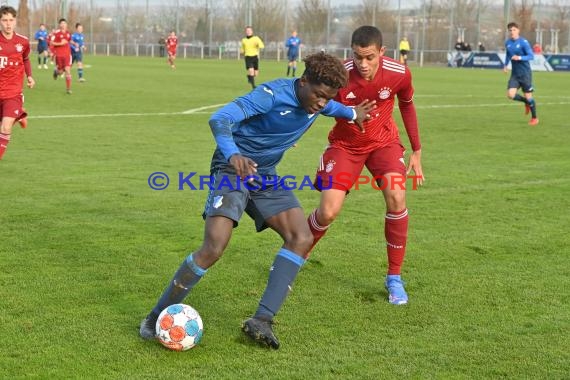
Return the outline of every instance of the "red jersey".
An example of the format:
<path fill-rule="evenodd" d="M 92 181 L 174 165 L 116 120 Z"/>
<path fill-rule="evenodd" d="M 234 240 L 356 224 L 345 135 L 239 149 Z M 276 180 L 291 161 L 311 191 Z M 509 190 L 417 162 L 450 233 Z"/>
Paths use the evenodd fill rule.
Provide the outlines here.
<path fill-rule="evenodd" d="M 59 43 L 66 39 L 67 43 L 63 45 L 59 46 L 52 46 L 56 56 L 66 57 L 71 55 L 69 44 L 71 40 L 71 34 L 67 31 L 63 31 L 59 29 L 53 33 L 51 38 L 51 42 Z"/>
<path fill-rule="evenodd" d="M 169 52 L 176 52 L 177 46 L 177 38 L 175 35 L 174 37 L 170 36 L 166 39 L 166 45 Z"/>
<path fill-rule="evenodd" d="M 29 59 L 30 47 L 29 40 L 24 36 L 14 33 L 11 39 L 8 39 L 0 32 L 0 99 L 7 99 L 15 97 L 22 93 L 24 76 L 25 72 L 31 75 Z M 28 68 L 26 71 L 26 64 Z"/>
<path fill-rule="evenodd" d="M 329 141 L 332 146 L 338 147 L 350 153 L 357 154 L 365 154 L 399 140 L 398 127 L 392 115 L 396 94 L 400 103 L 407 103 L 412 107 L 413 117 L 403 118 L 409 122 L 405 124 L 414 151 L 420 148 L 419 138 L 416 119 L 412 101 L 414 92 L 410 71 L 407 67 L 388 57 L 381 57 L 378 69 L 372 81 L 368 81 L 361 76 L 356 67 L 353 60 L 346 61 L 345 66 L 349 73 L 348 85 L 340 89 L 335 100 L 349 106 L 355 106 L 366 100 L 376 100 L 376 107 L 369 112 L 371 119 L 364 122 L 365 133 L 362 133 L 354 122 L 338 118 L 335 125 L 329 134 Z"/>

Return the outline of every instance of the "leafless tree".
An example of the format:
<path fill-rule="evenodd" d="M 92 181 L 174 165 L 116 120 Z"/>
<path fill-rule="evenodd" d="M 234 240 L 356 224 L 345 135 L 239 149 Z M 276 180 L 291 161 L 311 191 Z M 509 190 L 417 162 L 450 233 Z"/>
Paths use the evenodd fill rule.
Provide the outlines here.
<path fill-rule="evenodd" d="M 353 17 L 353 27 L 364 25 L 373 25 L 382 29 L 384 25 L 386 25 L 393 20 L 388 9 L 389 4 L 389 0 L 362 0 L 360 9 Z"/>
<path fill-rule="evenodd" d="M 296 7 L 296 15 L 295 19 L 299 29 L 303 33 L 305 44 L 315 44 L 323 43 L 327 28 L 327 7 L 324 0 L 304 0 Z"/>
<path fill-rule="evenodd" d="M 570 52 L 570 4 L 565 0 L 556 0 L 553 4 L 555 11 L 553 23 L 554 28 L 559 29 L 561 32 L 564 31 L 567 33 L 561 33 L 560 37 L 559 46 L 565 46 L 565 51 Z"/>
<path fill-rule="evenodd" d="M 17 12 L 17 21 L 18 29 L 20 33 L 27 34 L 31 34 L 31 28 L 29 11 L 28 4 L 27 0 L 20 0 Z"/>
<path fill-rule="evenodd" d="M 279 41 L 283 38 L 285 13 L 284 2 L 280 0 L 249 0 L 251 4 L 252 9 L 251 13 L 252 19 L 251 25 L 254 29 L 255 33 L 261 37 L 265 41 Z M 243 34 L 246 21 L 247 5 L 247 0 L 228 0 L 231 11 L 231 19 L 234 25 L 234 29 L 240 38 Z"/>
<path fill-rule="evenodd" d="M 534 7 L 535 3 L 534 0 L 522 0 L 518 1 L 513 1 L 511 5 L 512 9 L 511 10 L 512 20 L 508 20 L 507 22 L 514 21 L 518 24 L 522 35 L 532 32 L 532 27 Z"/>

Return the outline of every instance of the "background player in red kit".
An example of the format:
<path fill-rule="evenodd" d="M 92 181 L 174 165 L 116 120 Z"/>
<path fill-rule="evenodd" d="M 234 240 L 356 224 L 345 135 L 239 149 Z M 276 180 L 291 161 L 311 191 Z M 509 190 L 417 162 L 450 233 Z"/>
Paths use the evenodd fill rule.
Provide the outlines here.
<path fill-rule="evenodd" d="M 329 146 L 323 154 L 315 183 L 318 188 L 322 188 L 320 206 L 310 214 L 308 222 L 314 237 L 313 248 L 340 212 L 346 195 L 361 173 L 365 165 L 373 176 L 384 178 L 378 185 L 382 190 L 386 205 L 385 227 L 388 261 L 388 273 L 385 281 L 390 303 L 398 305 L 407 304 L 408 298 L 400 275 L 406 247 L 408 224 L 408 212 L 405 199 L 405 188 L 401 185 L 408 173 L 415 171 L 419 184 L 423 184 L 423 174 L 421 164 L 421 147 L 413 98 L 414 93 L 410 71 L 406 66 L 385 56 L 381 31 L 371 26 L 362 26 L 353 32 L 351 43 L 354 58 L 346 62 L 345 66 L 349 72 L 349 84 L 339 91 L 336 100 L 346 105 L 356 105 L 365 100 L 376 100 L 376 108 L 370 112 L 371 119 L 364 123 L 364 129 L 360 130 L 356 125 L 339 119 L 329 134 Z M 392 115 L 396 94 L 398 98 L 398 104 L 413 151 L 406 168 L 404 160 L 404 150 L 399 137 L 398 128 Z"/>
<path fill-rule="evenodd" d="M 166 44 L 168 56 L 168 62 L 173 70 L 174 68 L 175 70 L 175 66 L 174 62 L 176 58 L 177 45 L 178 43 L 177 37 L 174 31 L 171 31 L 169 35 L 166 40 Z"/>
<path fill-rule="evenodd" d="M 10 140 L 12 128 L 17 120 L 24 129 L 27 124 L 26 113 L 23 107 L 23 95 L 22 91 L 23 87 L 24 73 L 27 75 L 27 86 L 32 89 L 35 84 L 31 71 L 31 65 L 29 59 L 30 47 L 29 40 L 25 37 L 15 33 L 17 11 L 12 7 L 3 5 L 0 9 L 0 117 L 1 121 L 0 134 L 0 159 L 2 159 L 8 144 Z"/>
<path fill-rule="evenodd" d="M 66 93 L 71 95 L 71 70 L 72 58 L 69 44 L 71 40 L 71 35 L 68 29 L 66 19 L 63 18 L 59 20 L 59 29 L 54 32 L 51 38 L 51 44 L 54 49 L 56 66 L 54 70 L 53 77 L 56 80 L 61 73 L 65 73 Z"/>

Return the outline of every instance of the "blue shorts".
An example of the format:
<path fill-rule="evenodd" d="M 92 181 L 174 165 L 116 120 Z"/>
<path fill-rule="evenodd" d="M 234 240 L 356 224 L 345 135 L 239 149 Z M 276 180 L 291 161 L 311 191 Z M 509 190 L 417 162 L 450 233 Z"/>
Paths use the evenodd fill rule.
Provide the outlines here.
<path fill-rule="evenodd" d="M 204 219 L 209 216 L 223 216 L 233 220 L 235 228 L 240 220 L 244 211 L 255 221 L 256 231 L 260 232 L 268 227 L 265 221 L 269 218 L 287 210 L 301 207 L 299 201 L 292 191 L 279 185 L 279 176 L 267 176 L 263 178 L 256 176 L 254 181 L 250 183 L 238 178 L 232 168 L 229 167 L 212 175 L 213 179 L 211 183 L 203 214 Z"/>
<path fill-rule="evenodd" d="M 294 52 L 296 53 L 289 53 L 287 54 L 288 58 L 289 63 L 290 62 L 297 61 L 297 60 L 299 56 L 298 52 Z"/>
<path fill-rule="evenodd" d="M 508 89 L 517 88 L 515 89 L 521 88 L 524 93 L 529 93 L 534 91 L 534 89 L 532 83 L 532 79 L 531 75 L 525 75 L 521 76 L 511 75 L 511 76 L 508 82 Z"/>
<path fill-rule="evenodd" d="M 37 46 L 37 50 L 38 54 L 42 54 L 44 51 L 48 50 L 47 43 L 46 45 L 38 44 Z"/>
<path fill-rule="evenodd" d="M 79 51 L 72 51 L 72 63 L 78 62 L 82 62 L 82 57 L 83 55 L 81 50 Z"/>

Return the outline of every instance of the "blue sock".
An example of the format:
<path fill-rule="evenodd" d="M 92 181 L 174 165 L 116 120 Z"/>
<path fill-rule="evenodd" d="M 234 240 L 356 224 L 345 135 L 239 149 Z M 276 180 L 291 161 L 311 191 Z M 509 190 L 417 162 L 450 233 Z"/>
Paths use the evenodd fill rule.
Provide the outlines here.
<path fill-rule="evenodd" d="M 292 284 L 305 260 L 291 251 L 281 248 L 278 253 L 273 263 L 266 288 L 254 317 L 263 319 L 270 320 L 277 314 L 289 292 Z"/>
<path fill-rule="evenodd" d="M 80 80 L 83 76 L 83 70 L 82 68 L 78 68 L 78 74 Z"/>
<path fill-rule="evenodd" d="M 531 111 L 532 118 L 536 118 L 536 104 L 533 98 L 529 99 L 529 107 Z"/>
<path fill-rule="evenodd" d="M 520 95 L 521 94 L 516 94 L 514 98 L 513 99 L 513 100 L 522 102 L 528 104 L 529 104 L 529 103 L 526 98 Z"/>
<path fill-rule="evenodd" d="M 194 263 L 192 254 L 186 258 L 177 271 L 170 283 L 153 309 L 151 313 L 155 318 L 167 307 L 174 304 L 181 303 L 191 290 L 198 282 L 207 271 Z"/>

